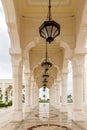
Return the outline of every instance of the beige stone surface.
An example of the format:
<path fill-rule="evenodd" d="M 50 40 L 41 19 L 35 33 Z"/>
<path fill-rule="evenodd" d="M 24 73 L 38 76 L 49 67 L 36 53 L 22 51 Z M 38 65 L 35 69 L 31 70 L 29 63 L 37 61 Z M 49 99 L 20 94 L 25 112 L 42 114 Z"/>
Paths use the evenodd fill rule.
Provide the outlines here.
<path fill-rule="evenodd" d="M 47 130 L 48 127 L 46 126 L 44 126 L 44 124 L 48 124 L 49 128 L 50 128 L 52 129 L 50 130 L 55 130 L 57 129 L 62 130 L 66 130 L 67 129 L 61 127 L 64 126 L 70 128 L 72 129 L 70 130 L 79 130 L 85 128 L 83 129 L 87 129 L 87 123 L 85 122 L 73 122 L 70 118 L 70 113 L 69 115 L 66 113 L 62 113 L 53 107 L 46 103 L 47 104 L 41 104 L 43 103 L 39 104 L 39 107 L 37 107 L 31 112 L 26 114 L 26 115 L 25 119 L 21 122 L 11 122 L 3 127 L 1 128 L 0 129 L 1 130 L 27 130 L 29 127 L 34 126 L 43 125 L 43 126 L 39 128 L 39 127 L 34 128 L 34 130 L 41 130 L 45 129 Z M 54 126 L 52 126 L 50 127 L 49 124 L 54 124 Z M 59 127 L 56 127 L 55 125 L 59 125 Z M 71 107 L 68 108 L 71 109 Z"/>
<path fill-rule="evenodd" d="M 51 96 L 52 100 L 51 101 L 54 106 L 58 108 L 58 104 L 56 105 L 57 101 L 55 97 L 56 97 L 57 94 L 55 90 L 54 92 L 55 84 L 57 84 L 58 79 L 60 79 L 61 85 L 59 85 L 62 93 L 58 95 L 58 99 L 59 101 L 61 96 L 63 109 L 64 111 L 66 105 L 67 99 L 67 82 L 66 84 L 67 79 L 66 77 L 63 81 L 63 73 L 68 74 L 68 64 L 70 60 L 72 64 L 72 69 L 73 77 L 72 75 L 73 83 L 73 110 L 72 119 L 75 121 L 82 121 L 86 120 L 85 114 L 84 112 L 84 108 L 87 104 L 87 85 L 86 80 L 87 75 L 86 73 L 87 71 L 86 66 L 87 58 L 84 57 L 87 55 L 87 0 L 56 0 L 52 1 L 52 19 L 59 23 L 61 27 L 60 34 L 51 44 L 48 44 L 48 56 L 49 60 L 53 65 L 48 72 L 50 76 L 48 80 L 48 86 L 46 87 L 49 87 L 51 91 Z M 5 12 L 6 21 L 10 38 L 11 43 L 11 47 L 9 50 L 9 52 L 11 56 L 13 81 L 12 80 L 13 86 L 13 103 L 14 115 L 15 121 L 21 120 L 23 119 L 22 110 L 22 87 L 23 83 L 22 76 L 23 78 L 23 73 L 29 74 L 28 78 L 25 77 L 26 84 L 28 83 L 27 88 L 29 85 L 30 89 L 31 87 L 30 92 L 26 93 L 26 97 L 30 96 L 30 106 L 31 108 L 35 108 L 33 107 L 38 104 L 38 90 L 37 88 L 36 94 L 37 92 L 36 98 L 37 100 L 35 100 L 35 93 L 34 86 L 35 86 L 39 88 L 42 87 L 42 79 L 43 71 L 45 71 L 41 68 L 41 64 L 45 58 L 45 49 L 46 51 L 45 44 L 45 40 L 40 37 L 39 32 L 39 28 L 42 23 L 47 19 L 48 9 L 48 2 L 45 0 L 2 0 L 2 4 Z M 58 100 L 59 104 L 59 105 L 61 109 L 61 104 Z M 74 126 L 72 123 L 73 128 L 74 130 Z M 28 103 L 29 106 L 29 102 L 26 100 Z M 27 128 L 27 123 L 26 126 Z"/>

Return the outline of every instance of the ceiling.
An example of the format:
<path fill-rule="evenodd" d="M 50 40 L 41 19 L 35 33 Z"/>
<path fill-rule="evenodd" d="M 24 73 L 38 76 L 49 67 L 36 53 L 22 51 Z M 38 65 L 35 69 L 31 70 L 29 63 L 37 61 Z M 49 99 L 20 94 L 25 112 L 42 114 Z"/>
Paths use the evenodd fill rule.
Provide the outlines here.
<path fill-rule="evenodd" d="M 45 56 L 45 40 L 39 37 L 39 27 L 43 22 L 43 21 L 47 19 L 48 9 L 48 0 L 14 0 L 14 4 L 17 18 L 19 34 L 20 34 L 21 48 L 24 50 L 27 46 L 27 45 L 32 43 L 33 41 L 35 44 L 35 46 L 29 50 L 28 49 L 30 64 L 30 68 L 32 72 L 33 70 L 34 77 L 39 88 L 40 87 L 42 86 L 42 76 L 44 72 L 40 65 L 43 60 L 44 60 Z M 49 78 L 48 87 L 51 87 L 57 77 L 58 73 L 58 70 L 62 70 L 65 51 L 65 49 L 61 47 L 60 46 L 60 40 L 63 36 L 65 38 L 64 40 L 68 41 L 70 48 L 74 48 L 75 47 L 74 38 L 74 32 L 72 24 L 74 20 L 73 20 L 76 13 L 77 8 L 78 4 L 78 0 L 51 0 L 51 4 L 52 6 L 51 10 L 52 14 L 52 18 L 56 21 L 61 25 L 61 33 L 59 37 L 58 36 L 57 41 L 56 43 L 56 39 L 52 44 L 48 45 L 48 55 L 49 59 L 52 63 L 53 64 L 52 68 L 50 68 L 49 72 L 50 76 Z M 67 24 L 68 20 L 70 24 Z M 37 39 L 39 40 L 36 40 Z"/>
<path fill-rule="evenodd" d="M 20 16 L 28 17 L 29 16 L 41 16 L 43 17 L 44 15 L 45 19 L 48 11 L 48 2 L 50 1 L 46 0 L 14 0 L 16 10 L 17 9 L 18 9 L 17 12 L 19 12 Z M 76 10 L 78 2 L 78 0 L 51 0 L 52 9 L 52 13 L 53 17 L 58 15 L 56 14 L 58 13 L 60 15 L 75 15 Z"/>

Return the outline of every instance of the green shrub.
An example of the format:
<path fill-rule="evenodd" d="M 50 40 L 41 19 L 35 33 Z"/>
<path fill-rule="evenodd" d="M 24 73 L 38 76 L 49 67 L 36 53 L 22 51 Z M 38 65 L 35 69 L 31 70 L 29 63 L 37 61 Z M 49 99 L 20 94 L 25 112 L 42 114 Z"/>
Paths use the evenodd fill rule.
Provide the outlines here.
<path fill-rule="evenodd" d="M 1 102 L 0 103 L 0 107 L 5 107 L 5 103 Z"/>
<path fill-rule="evenodd" d="M 42 103 L 49 103 L 49 100 L 47 99 L 48 100 L 40 99 L 39 102 Z"/>
<path fill-rule="evenodd" d="M 12 106 L 12 101 L 9 101 L 8 104 L 8 106 Z"/>
<path fill-rule="evenodd" d="M 67 100 L 67 103 L 73 103 L 73 101 L 74 100 L 71 99 Z"/>
<path fill-rule="evenodd" d="M 10 101 L 6 104 L 7 103 L 0 102 L 0 107 L 3 107 L 12 106 L 12 101 Z"/>

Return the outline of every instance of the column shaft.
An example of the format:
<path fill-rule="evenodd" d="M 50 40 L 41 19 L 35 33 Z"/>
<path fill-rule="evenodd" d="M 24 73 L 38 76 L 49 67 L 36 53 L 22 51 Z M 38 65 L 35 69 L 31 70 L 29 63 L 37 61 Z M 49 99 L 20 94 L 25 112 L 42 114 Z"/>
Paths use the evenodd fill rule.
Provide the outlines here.
<path fill-rule="evenodd" d="M 13 116 L 12 120 L 15 121 L 19 121 L 23 120 L 22 104 L 22 72 L 23 68 L 21 54 L 16 54 L 12 55 L 11 59 L 12 57 L 12 63 L 13 77 Z"/>
<path fill-rule="evenodd" d="M 80 121 L 84 120 L 83 105 L 83 95 L 84 81 L 84 56 L 82 55 L 78 55 L 74 58 L 73 63 L 73 118 L 72 116 L 73 120 Z"/>
<path fill-rule="evenodd" d="M 30 73 L 25 73 L 24 77 L 25 75 L 25 112 L 30 112 L 30 83 L 31 77 Z"/>
<path fill-rule="evenodd" d="M 61 108 L 61 112 L 67 112 L 67 73 L 63 73 L 62 76 L 62 101 Z"/>

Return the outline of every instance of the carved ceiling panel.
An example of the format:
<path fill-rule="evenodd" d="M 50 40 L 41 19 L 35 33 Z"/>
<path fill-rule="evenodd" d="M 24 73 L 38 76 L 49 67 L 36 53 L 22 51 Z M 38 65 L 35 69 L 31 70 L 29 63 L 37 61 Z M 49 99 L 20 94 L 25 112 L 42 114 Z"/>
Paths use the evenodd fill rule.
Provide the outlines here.
<path fill-rule="evenodd" d="M 39 5 L 44 4 L 42 5 L 47 5 L 48 1 L 46 0 L 27 0 L 28 4 L 31 5 Z M 60 5 L 69 5 L 71 1 L 72 0 L 52 0 L 52 4 L 53 6 Z"/>
<path fill-rule="evenodd" d="M 59 45 L 54 43 L 55 44 L 50 44 L 52 45 L 48 44 L 48 57 L 49 59 L 52 63 L 53 64 L 57 66 L 61 69 L 62 69 L 64 54 L 64 50 L 61 46 L 60 48 Z M 37 65 L 42 64 L 40 63 L 44 60 L 45 56 L 45 44 L 41 44 L 37 45 L 37 46 L 32 48 L 29 52 L 30 65 L 30 69 L 33 70 Z"/>
<path fill-rule="evenodd" d="M 42 81 L 44 80 L 43 76 L 44 72 L 44 69 L 40 66 L 42 65 L 40 65 L 36 67 L 33 72 L 34 76 L 34 80 L 35 79 L 38 86 L 41 87 L 42 87 L 43 83 Z M 47 73 L 49 76 L 49 78 L 47 78 L 48 83 L 47 84 L 48 89 L 49 88 L 52 87 L 53 84 L 55 79 L 57 79 L 58 70 L 55 66 L 54 68 L 54 64 L 49 70 Z"/>

